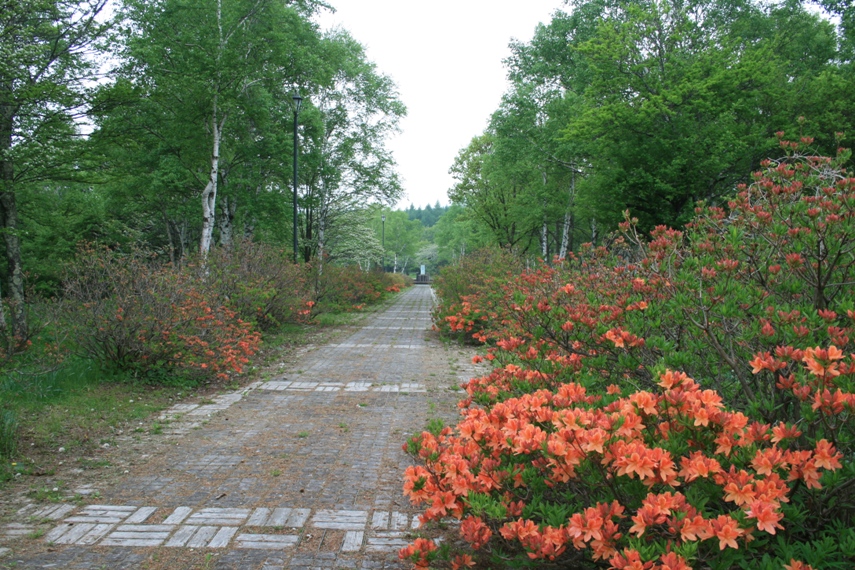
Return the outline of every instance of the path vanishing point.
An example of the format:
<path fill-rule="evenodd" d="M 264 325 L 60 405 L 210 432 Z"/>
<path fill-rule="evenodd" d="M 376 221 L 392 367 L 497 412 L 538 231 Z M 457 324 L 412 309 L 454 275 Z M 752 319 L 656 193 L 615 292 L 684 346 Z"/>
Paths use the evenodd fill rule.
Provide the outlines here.
<path fill-rule="evenodd" d="M 0 566 L 17 568 L 122 569 L 380 569 L 405 567 L 397 558 L 397 551 L 409 542 L 418 525 L 418 512 L 402 494 L 402 474 L 412 460 L 400 449 L 409 434 L 421 431 L 432 416 L 453 423 L 460 394 L 455 387 L 476 373 L 468 351 L 441 343 L 431 328 L 432 293 L 428 286 L 415 286 L 398 296 L 386 310 L 365 317 L 353 333 L 329 344 L 309 347 L 277 375 L 199 405 L 179 404 L 165 412 L 166 437 L 175 443 L 159 454 L 141 458 L 117 485 L 88 493 L 85 503 L 33 503 L 19 510 L 0 531 L 8 550 Z"/>

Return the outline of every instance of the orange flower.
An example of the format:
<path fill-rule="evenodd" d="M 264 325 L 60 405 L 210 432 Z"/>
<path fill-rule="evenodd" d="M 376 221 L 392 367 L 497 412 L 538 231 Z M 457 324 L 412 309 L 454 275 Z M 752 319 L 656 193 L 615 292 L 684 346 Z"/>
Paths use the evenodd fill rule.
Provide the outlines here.
<path fill-rule="evenodd" d="M 657 407 L 658 401 L 657 397 L 650 393 L 645 391 L 641 391 L 633 394 L 629 397 L 629 401 L 636 405 L 639 412 L 642 412 L 647 415 L 658 415 L 658 411 Z"/>
<path fill-rule="evenodd" d="M 774 447 L 757 451 L 751 462 L 752 466 L 758 474 L 765 475 L 771 474 L 773 470 L 779 467 L 783 467 L 787 464 L 783 459 L 783 455 L 780 449 Z"/>
<path fill-rule="evenodd" d="M 719 545 L 721 551 L 726 547 L 730 547 L 738 550 L 738 546 L 736 539 L 744 535 L 744 530 L 738 527 L 738 522 L 729 516 L 720 514 L 717 518 L 710 521 L 711 530 L 713 535 L 719 539 Z"/>
<path fill-rule="evenodd" d="M 776 504 L 761 500 L 757 500 L 751 503 L 751 507 L 746 512 L 747 517 L 756 519 L 756 525 L 759 530 L 768 532 L 770 534 L 776 534 L 776 529 L 783 529 L 779 522 L 785 515 L 776 509 L 780 507 Z"/>
<path fill-rule="evenodd" d="M 773 437 L 772 437 L 771 441 L 776 444 L 785 439 L 794 439 L 799 437 L 802 433 L 795 426 L 789 427 L 782 422 L 772 428 Z"/>
<path fill-rule="evenodd" d="M 646 563 L 642 562 L 640 555 L 638 551 L 627 548 L 623 552 L 622 554 L 615 554 L 609 561 L 612 567 L 616 570 L 646 570 L 652 567 L 652 563 L 648 562 Z"/>
<path fill-rule="evenodd" d="M 592 452 L 604 453 L 603 446 L 608 439 L 608 434 L 602 428 L 594 428 L 583 432 L 585 440 L 583 446 L 584 451 L 589 453 Z"/>
<path fill-rule="evenodd" d="M 784 570 L 814 570 L 811 566 L 800 561 L 794 560 L 796 559 L 791 559 L 790 563 L 783 566 Z"/>
<path fill-rule="evenodd" d="M 640 443 L 635 443 L 626 446 L 623 453 L 615 459 L 615 464 L 618 468 L 617 475 L 630 475 L 634 473 L 642 480 L 646 477 L 655 477 L 653 469 L 657 464 L 649 457 L 650 450 Z"/>
<path fill-rule="evenodd" d="M 400 550 L 398 556 L 402 559 L 408 559 L 412 560 L 416 567 L 422 568 L 426 568 L 430 565 L 429 554 L 437 549 L 437 545 L 428 539 L 418 538 L 411 544 Z"/>
<path fill-rule="evenodd" d="M 460 527 L 460 531 L 463 538 L 471 545 L 473 549 L 478 549 L 485 545 L 490 539 L 492 535 L 492 531 L 483 522 L 479 517 L 469 516 L 462 521 Z"/>
<path fill-rule="evenodd" d="M 700 477 L 706 478 L 713 474 L 721 472 L 722 468 L 717 460 L 706 457 L 701 451 L 695 451 L 688 457 L 681 458 L 681 464 L 682 468 L 678 475 L 684 478 L 688 483 Z"/>
<path fill-rule="evenodd" d="M 682 525 L 680 529 L 681 538 L 685 541 L 689 541 L 704 540 L 712 536 L 709 522 L 700 515 L 697 515 L 692 518 L 687 517 L 682 521 Z"/>
<path fill-rule="evenodd" d="M 816 448 L 814 452 L 814 460 L 817 466 L 818 467 L 833 470 L 841 468 L 841 464 L 839 460 L 843 455 L 839 452 L 835 452 L 835 447 L 825 439 L 823 439 L 816 442 Z"/>
<path fill-rule="evenodd" d="M 674 372 L 670 370 L 666 370 L 666 372 L 660 376 L 660 380 L 659 385 L 668 390 L 670 390 L 681 385 L 688 378 L 686 374 L 679 372 Z"/>
<path fill-rule="evenodd" d="M 462 568 L 470 568 L 475 566 L 475 562 L 470 555 L 466 554 L 455 556 L 452 562 L 452 570 L 459 570 Z"/>
<path fill-rule="evenodd" d="M 839 364 L 834 361 L 843 359 L 843 353 L 836 346 L 832 345 L 826 350 L 819 347 L 806 349 L 802 359 L 811 374 L 821 377 L 835 377 L 840 375 L 838 368 Z"/>
<path fill-rule="evenodd" d="M 603 334 L 604 338 L 613 342 L 616 347 L 624 347 L 625 345 L 624 340 L 619 329 L 612 329 Z"/>
<path fill-rule="evenodd" d="M 685 559 L 673 552 L 669 552 L 662 556 L 659 560 L 660 565 L 657 570 L 692 570 L 690 566 L 687 564 Z"/>

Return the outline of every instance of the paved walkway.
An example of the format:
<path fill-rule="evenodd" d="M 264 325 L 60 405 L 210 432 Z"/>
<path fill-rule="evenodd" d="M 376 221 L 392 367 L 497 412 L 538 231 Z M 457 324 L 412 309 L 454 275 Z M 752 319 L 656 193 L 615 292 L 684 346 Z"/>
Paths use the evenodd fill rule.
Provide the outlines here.
<path fill-rule="evenodd" d="M 100 497 L 87 505 L 33 503 L 21 511 L 3 530 L 11 551 L 2 564 L 17 568 L 251 569 L 354 568 L 400 568 L 396 553 L 418 526 L 417 515 L 401 492 L 403 470 L 411 463 L 400 447 L 408 435 L 421 430 L 432 416 L 453 422 L 459 393 L 453 388 L 474 373 L 467 351 L 443 346 L 429 330 L 432 295 L 428 286 L 416 286 L 401 294 L 387 310 L 366 319 L 359 329 L 339 343 L 315 347 L 301 355 L 291 370 L 201 405 L 176 405 L 163 416 L 176 446 L 136 467 L 117 487 L 99 490 Z M 17 541 L 27 541 L 26 557 L 16 553 Z M 35 540 L 33 532 L 38 524 L 47 531 Z"/>

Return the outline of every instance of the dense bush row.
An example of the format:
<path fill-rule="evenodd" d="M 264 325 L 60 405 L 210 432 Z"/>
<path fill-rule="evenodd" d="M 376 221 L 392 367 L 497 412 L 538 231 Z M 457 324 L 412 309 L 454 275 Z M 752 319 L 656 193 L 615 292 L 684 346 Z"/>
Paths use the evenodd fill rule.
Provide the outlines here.
<path fill-rule="evenodd" d="M 799 154 L 810 141 L 782 142 L 790 157 L 768 162 L 725 208 L 701 205 L 684 232 L 661 227 L 642 240 L 629 216 L 609 248 L 585 249 L 578 255 L 538 269 L 508 274 L 502 256 L 483 263 L 453 269 L 435 284 L 441 303 L 436 315 L 439 328 L 485 343 L 493 372 L 468 383 L 460 422 L 455 428 L 413 437 L 405 447 L 422 463 L 407 470 L 404 489 L 414 502 L 426 505 L 425 521 L 451 516 L 461 519 L 460 534 L 467 545 L 450 564 L 455 568 L 483 563 L 488 567 L 547 566 L 626 569 L 731 568 L 759 569 L 850 568 L 855 564 L 855 354 L 855 181 L 842 166 L 851 154 L 843 149 L 835 159 Z M 418 565 L 437 564 L 451 556 L 450 549 L 421 538 L 400 552 Z"/>
<path fill-rule="evenodd" d="M 313 264 L 293 265 L 287 252 L 271 246 L 247 241 L 212 251 L 206 257 L 175 267 L 149 252 L 121 252 L 108 249 L 83 248 L 66 269 L 59 321 L 70 331 L 65 348 L 111 368 L 132 371 L 151 380 L 188 380 L 239 373 L 259 347 L 262 333 L 273 332 L 288 324 L 306 323 L 321 311 L 348 311 L 376 301 L 387 291 L 405 286 L 402 276 L 366 272 L 326 264 L 321 271 Z"/>

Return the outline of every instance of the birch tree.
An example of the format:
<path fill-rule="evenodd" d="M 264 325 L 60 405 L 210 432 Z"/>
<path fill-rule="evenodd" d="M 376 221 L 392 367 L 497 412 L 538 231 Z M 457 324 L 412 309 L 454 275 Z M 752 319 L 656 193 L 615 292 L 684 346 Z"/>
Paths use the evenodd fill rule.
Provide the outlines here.
<path fill-rule="evenodd" d="M 363 47 L 344 31 L 335 29 L 324 40 L 321 47 L 330 72 L 329 81 L 320 85 L 310 98 L 311 106 L 306 112 L 301 175 L 304 191 L 300 201 L 303 211 L 301 232 L 303 247 L 303 257 L 307 261 L 316 256 L 323 258 L 327 250 L 325 237 L 339 224 L 350 222 L 352 212 L 377 204 L 394 205 L 403 193 L 395 168 L 394 159 L 385 146 L 386 137 L 397 131 L 399 121 L 406 113 L 406 109 L 398 98 L 396 87 L 391 79 L 378 72 L 375 65 L 367 60 Z"/>
<path fill-rule="evenodd" d="M 184 168 L 186 175 L 194 180 L 201 203 L 201 226 L 198 249 L 203 255 L 211 248 L 216 221 L 218 192 L 224 180 L 224 159 L 235 155 L 232 132 L 244 129 L 244 125 L 231 125 L 245 121 L 254 93 L 259 90 L 271 90 L 284 98 L 283 90 L 307 72 L 312 55 L 301 42 L 316 36 L 316 28 L 306 17 L 321 4 L 306 2 L 285 3 L 271 0 L 160 0 L 156 1 L 126 0 L 125 7 L 126 26 L 124 30 L 127 63 L 122 74 L 134 84 L 150 114 L 160 118 L 156 124 L 149 124 L 148 129 Z"/>

